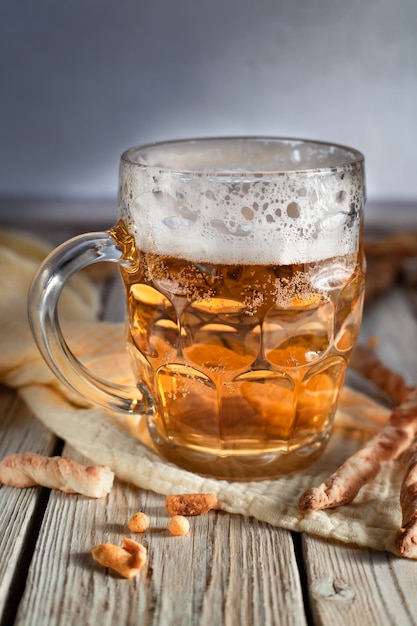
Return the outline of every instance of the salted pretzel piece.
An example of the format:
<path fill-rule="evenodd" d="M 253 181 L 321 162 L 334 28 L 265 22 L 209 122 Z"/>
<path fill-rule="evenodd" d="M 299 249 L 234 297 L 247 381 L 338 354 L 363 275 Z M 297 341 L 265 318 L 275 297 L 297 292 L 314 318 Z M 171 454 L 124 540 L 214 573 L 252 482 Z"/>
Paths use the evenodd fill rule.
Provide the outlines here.
<path fill-rule="evenodd" d="M 122 547 L 107 543 L 102 543 L 92 549 L 92 556 L 98 563 L 115 571 L 125 578 L 130 579 L 137 575 L 140 569 L 145 565 L 147 558 L 147 551 L 144 546 L 129 538 L 122 538 Z"/>
<path fill-rule="evenodd" d="M 219 504 L 216 496 L 210 493 L 202 494 L 196 493 L 198 494 L 184 494 L 170 495 L 166 496 L 166 509 L 171 516 L 177 515 L 182 516 L 194 516 L 204 514 L 213 509 L 218 508 Z"/>
<path fill-rule="evenodd" d="M 109 467 L 96 465 L 87 467 L 79 464 L 67 457 L 49 457 L 30 452 L 13 454 L 3 459 L 0 463 L 0 483 L 19 488 L 24 488 L 39 485 L 53 489 L 57 489 L 67 493 L 76 493 L 93 498 L 101 498 L 107 496 L 113 486 L 114 474 Z"/>

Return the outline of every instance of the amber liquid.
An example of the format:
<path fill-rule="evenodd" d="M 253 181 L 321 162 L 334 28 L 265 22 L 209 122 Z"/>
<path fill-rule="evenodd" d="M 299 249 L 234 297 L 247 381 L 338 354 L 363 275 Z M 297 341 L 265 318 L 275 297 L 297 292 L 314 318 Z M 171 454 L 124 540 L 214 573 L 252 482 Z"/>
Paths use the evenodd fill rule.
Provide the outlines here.
<path fill-rule="evenodd" d="M 124 233 L 125 256 L 130 262 L 121 269 L 127 293 L 129 323 L 129 344 L 136 376 L 148 386 L 155 400 L 156 412 L 149 425 L 150 433 L 163 455 L 175 463 L 192 471 L 229 479 L 262 479 L 296 471 L 311 463 L 322 451 L 329 437 L 339 392 L 343 383 L 348 360 L 358 334 L 362 311 L 364 274 L 362 254 L 288 266 L 212 264 L 141 252 Z"/>

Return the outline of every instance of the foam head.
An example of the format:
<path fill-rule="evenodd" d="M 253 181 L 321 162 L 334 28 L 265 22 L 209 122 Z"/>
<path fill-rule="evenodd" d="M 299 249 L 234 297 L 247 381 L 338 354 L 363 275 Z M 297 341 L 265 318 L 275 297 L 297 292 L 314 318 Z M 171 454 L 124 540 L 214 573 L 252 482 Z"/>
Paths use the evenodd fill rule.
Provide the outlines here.
<path fill-rule="evenodd" d="M 359 244 L 364 198 L 364 160 L 362 154 L 351 148 L 319 142 L 276 138 L 222 138 L 176 141 L 131 148 L 122 155 L 120 174 L 119 212 L 141 250 L 193 260 L 197 262 L 235 264 L 286 264 L 307 262 L 356 252 Z"/>

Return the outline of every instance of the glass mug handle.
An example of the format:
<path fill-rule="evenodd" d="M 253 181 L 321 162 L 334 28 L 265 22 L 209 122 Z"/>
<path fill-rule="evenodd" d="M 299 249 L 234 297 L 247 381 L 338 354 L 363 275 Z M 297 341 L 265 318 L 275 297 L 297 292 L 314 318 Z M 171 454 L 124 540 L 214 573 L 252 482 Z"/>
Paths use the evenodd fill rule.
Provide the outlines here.
<path fill-rule="evenodd" d="M 139 383 L 137 388 L 118 385 L 97 376 L 80 362 L 71 351 L 64 338 L 58 318 L 58 303 L 63 288 L 72 275 L 89 265 L 105 261 L 118 263 L 122 256 L 122 249 L 109 232 L 95 232 L 77 236 L 58 247 L 44 261 L 39 268 L 33 280 L 28 296 L 28 315 L 33 336 L 45 361 L 60 381 L 94 403 L 107 409 L 130 413 L 151 414 L 153 410 L 153 401 L 149 391 Z"/>

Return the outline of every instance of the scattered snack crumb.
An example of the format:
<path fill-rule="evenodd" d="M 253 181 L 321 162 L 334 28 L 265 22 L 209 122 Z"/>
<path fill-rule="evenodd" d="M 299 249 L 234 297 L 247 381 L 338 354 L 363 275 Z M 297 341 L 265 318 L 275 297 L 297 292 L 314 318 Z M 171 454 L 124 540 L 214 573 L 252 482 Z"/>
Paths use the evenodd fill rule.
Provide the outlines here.
<path fill-rule="evenodd" d="M 147 551 L 145 547 L 138 543 L 128 538 L 123 538 L 122 543 L 122 547 L 107 543 L 100 544 L 92 549 L 92 556 L 98 563 L 115 571 L 125 578 L 132 578 L 137 575 L 140 569 L 145 565 L 147 558 Z"/>
<path fill-rule="evenodd" d="M 131 531 L 135 533 L 143 533 L 149 528 L 150 524 L 150 519 L 145 513 L 141 512 L 136 512 L 138 513 L 133 514 L 128 522 L 128 526 Z"/>
<path fill-rule="evenodd" d="M 204 494 L 191 494 L 169 495 L 166 498 L 166 506 L 168 513 L 172 516 L 176 515 L 187 516 L 194 516 L 204 514 L 211 510 L 220 507 L 216 495 L 209 493 Z"/>
<path fill-rule="evenodd" d="M 172 535 L 177 536 L 184 535 L 188 533 L 190 528 L 190 525 L 188 521 L 184 516 L 177 515 L 172 516 L 168 525 L 168 529 Z"/>
<path fill-rule="evenodd" d="M 56 456 L 52 457 L 44 456 L 31 452 L 13 454 L 3 459 L 0 463 L 0 483 L 19 488 L 24 488 L 39 485 L 53 489 L 57 489 L 69 493 L 76 493 L 94 498 L 100 498 L 108 495 L 113 485 L 114 474 L 109 467 L 96 465 L 87 467 L 79 464 L 69 458 Z"/>

